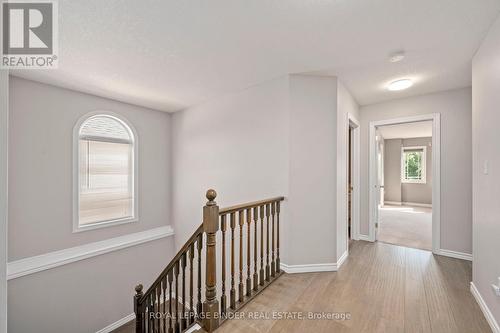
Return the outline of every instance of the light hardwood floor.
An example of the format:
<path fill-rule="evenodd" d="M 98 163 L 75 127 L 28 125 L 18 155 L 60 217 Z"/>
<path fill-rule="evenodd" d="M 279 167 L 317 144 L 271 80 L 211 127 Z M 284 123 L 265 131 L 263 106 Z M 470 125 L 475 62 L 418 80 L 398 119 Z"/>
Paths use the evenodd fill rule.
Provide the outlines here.
<path fill-rule="evenodd" d="M 338 272 L 325 273 L 285 274 L 241 310 L 248 316 L 250 312 L 294 311 L 303 313 L 314 312 L 348 312 L 351 316 L 351 320 L 266 320 L 244 319 L 227 321 L 216 331 L 221 333 L 246 332 L 401 332 L 460 332 L 469 333 L 492 332 L 469 290 L 469 283 L 471 279 L 471 263 L 462 260 L 432 255 L 431 252 L 388 244 L 358 241 L 351 244 L 349 257 Z"/>

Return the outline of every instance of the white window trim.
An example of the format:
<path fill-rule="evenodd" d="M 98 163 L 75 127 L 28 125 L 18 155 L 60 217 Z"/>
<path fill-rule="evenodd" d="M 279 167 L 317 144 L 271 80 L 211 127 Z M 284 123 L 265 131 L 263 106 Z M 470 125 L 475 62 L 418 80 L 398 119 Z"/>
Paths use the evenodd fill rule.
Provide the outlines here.
<path fill-rule="evenodd" d="M 406 147 L 401 147 L 401 183 L 416 184 L 426 184 L 426 163 L 427 147 L 425 146 L 404 146 Z M 405 179 L 404 174 L 405 176 L 405 169 L 404 152 L 407 150 L 419 150 L 417 149 L 422 149 L 423 151 L 422 164 L 422 176 L 420 180 L 411 180 Z"/>
<path fill-rule="evenodd" d="M 90 230 L 130 223 L 139 222 L 138 173 L 138 137 L 135 129 L 129 121 L 121 115 L 107 111 L 95 111 L 86 114 L 78 120 L 73 129 L 73 164 L 72 162 L 73 174 L 73 233 L 81 232 Z M 79 134 L 82 124 L 90 118 L 97 116 L 105 116 L 113 118 L 122 123 L 132 132 L 133 140 L 133 173 L 132 192 L 134 195 L 134 216 L 120 219 L 109 220 L 90 224 L 83 226 L 79 226 L 79 205 L 80 201 L 79 180 Z"/>

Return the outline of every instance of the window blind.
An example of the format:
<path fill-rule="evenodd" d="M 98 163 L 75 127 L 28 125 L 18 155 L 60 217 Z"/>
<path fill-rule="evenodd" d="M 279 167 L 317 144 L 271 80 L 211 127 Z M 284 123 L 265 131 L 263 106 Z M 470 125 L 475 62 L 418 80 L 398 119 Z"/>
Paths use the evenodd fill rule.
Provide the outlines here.
<path fill-rule="evenodd" d="M 79 145 L 79 224 L 84 225 L 108 221 L 130 218 L 134 216 L 133 177 L 133 144 L 127 130 L 117 121 L 111 118 L 97 117 L 100 119 L 92 118 L 81 127 Z"/>

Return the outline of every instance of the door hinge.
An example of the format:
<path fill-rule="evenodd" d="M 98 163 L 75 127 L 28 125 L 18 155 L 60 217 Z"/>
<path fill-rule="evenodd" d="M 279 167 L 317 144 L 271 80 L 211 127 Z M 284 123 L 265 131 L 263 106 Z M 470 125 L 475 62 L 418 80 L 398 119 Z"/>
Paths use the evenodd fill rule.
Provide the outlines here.
<path fill-rule="evenodd" d="M 378 222 L 375 223 L 375 228 L 378 228 Z"/>

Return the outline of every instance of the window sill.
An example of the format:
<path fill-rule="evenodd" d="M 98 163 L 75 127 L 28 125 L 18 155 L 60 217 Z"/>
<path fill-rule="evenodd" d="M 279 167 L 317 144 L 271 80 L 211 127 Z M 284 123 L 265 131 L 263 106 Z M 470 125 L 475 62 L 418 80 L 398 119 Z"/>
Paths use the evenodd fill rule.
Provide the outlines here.
<path fill-rule="evenodd" d="M 83 226 L 79 226 L 77 220 L 75 223 L 73 227 L 73 233 L 83 232 L 85 231 L 94 230 L 102 228 L 110 227 L 118 225 L 126 224 L 131 223 L 135 223 L 139 221 L 138 217 L 130 217 L 128 218 L 119 219 L 115 220 L 112 220 L 100 222 L 89 224 Z"/>
<path fill-rule="evenodd" d="M 425 179 L 424 181 L 416 181 L 402 180 L 401 183 L 404 184 L 426 184 L 426 183 Z"/>

